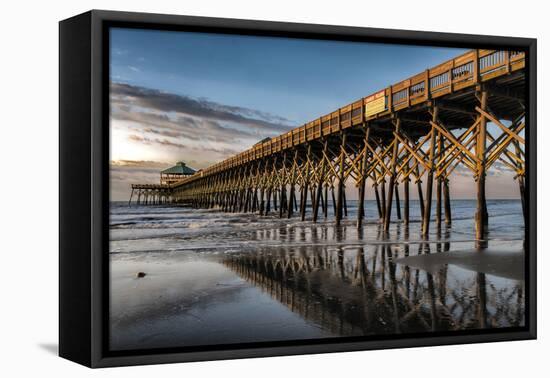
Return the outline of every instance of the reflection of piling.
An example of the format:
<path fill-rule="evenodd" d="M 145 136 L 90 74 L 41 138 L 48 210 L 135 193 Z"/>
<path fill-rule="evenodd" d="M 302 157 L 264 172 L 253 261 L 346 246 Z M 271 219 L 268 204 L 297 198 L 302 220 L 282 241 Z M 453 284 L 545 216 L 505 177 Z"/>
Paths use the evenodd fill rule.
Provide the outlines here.
<path fill-rule="evenodd" d="M 329 234 L 326 229 L 312 228 L 310 234 L 305 227 L 298 228 L 292 233 L 282 226 L 278 232 L 259 231 L 258 237 L 286 242 L 284 250 L 270 249 L 247 253 L 231 254 L 224 256 L 223 263 L 234 272 L 304 318 L 335 334 L 348 335 L 436 331 L 498 326 L 502 324 L 522 324 L 523 295 L 521 282 L 503 292 L 487 283 L 484 274 L 480 273 L 464 281 L 464 286 L 447 286 L 448 267 L 444 267 L 437 273 L 426 273 L 395 262 L 396 258 L 409 255 L 409 244 L 403 244 L 403 251 L 388 244 L 363 245 L 357 248 L 315 248 L 304 246 L 304 242 L 310 241 L 317 245 L 328 241 Z M 334 228 L 333 240 L 339 247 L 349 229 L 345 226 Z M 495 312 L 489 312 L 487 304 L 497 295 L 507 296 L 508 300 L 501 302 Z M 409 241 L 409 228 L 403 227 L 398 229 L 398 240 Z M 419 254 L 430 254 L 430 242 L 418 244 Z M 437 251 L 450 249 L 449 243 L 447 239 L 436 244 Z M 378 225 L 378 239 L 384 238 L 383 225 Z M 465 291 L 477 294 L 464 296 Z M 290 247 L 296 241 L 298 246 Z M 359 233 L 359 241 L 364 237 Z"/>
<path fill-rule="evenodd" d="M 345 251 L 341 249 L 337 252 L 334 260 L 325 256 L 320 251 L 310 254 L 301 249 L 295 254 L 245 254 L 227 257 L 224 261 L 225 265 L 249 282 L 260 288 L 269 295 L 306 319 L 317 323 L 330 332 L 341 335 L 356 335 L 400 332 L 405 330 L 412 331 L 426 331 L 425 323 L 429 316 L 427 312 L 418 312 L 402 321 L 400 314 L 401 308 L 408 312 L 413 311 L 413 304 L 400 292 L 395 263 L 388 268 L 391 290 L 387 293 L 376 287 L 376 278 L 367 268 L 367 258 L 361 247 L 354 258 L 355 267 L 348 267 L 351 261 L 345 258 Z M 334 297 L 334 292 L 346 293 L 338 297 Z"/>
<path fill-rule="evenodd" d="M 479 322 L 478 326 L 483 329 L 488 327 L 487 318 L 487 303 L 486 282 L 486 278 L 485 273 L 477 273 L 477 277 L 476 281 L 477 285 L 477 296 L 478 300 L 477 313 L 478 322 Z"/>

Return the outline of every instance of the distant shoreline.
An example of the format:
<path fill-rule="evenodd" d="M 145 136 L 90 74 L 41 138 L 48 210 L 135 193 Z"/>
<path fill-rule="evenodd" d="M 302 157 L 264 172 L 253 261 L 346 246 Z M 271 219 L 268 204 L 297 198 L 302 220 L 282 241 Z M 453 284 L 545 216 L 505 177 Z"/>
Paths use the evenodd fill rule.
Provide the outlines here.
<path fill-rule="evenodd" d="M 522 200 L 518 198 L 487 198 L 487 201 L 515 201 L 519 202 Z M 476 199 L 474 198 L 465 198 L 461 199 L 451 199 L 451 204 L 452 202 L 467 201 L 476 201 Z M 119 203 L 123 203 L 128 204 L 128 200 L 117 200 L 115 201 L 110 201 L 110 204 Z M 348 199 L 347 201 L 351 203 L 356 202 L 358 202 L 358 200 L 354 199 Z M 365 199 L 365 202 L 376 202 L 376 200 L 374 199 Z M 410 202 L 417 202 L 420 200 L 416 199 L 410 199 Z M 165 204 L 161 206 L 176 206 L 178 205 L 170 204 Z M 136 206 L 133 202 L 132 206 Z M 435 198 L 434 200 L 431 202 L 435 202 Z M 155 206 L 159 206 L 161 205 L 157 205 Z"/>

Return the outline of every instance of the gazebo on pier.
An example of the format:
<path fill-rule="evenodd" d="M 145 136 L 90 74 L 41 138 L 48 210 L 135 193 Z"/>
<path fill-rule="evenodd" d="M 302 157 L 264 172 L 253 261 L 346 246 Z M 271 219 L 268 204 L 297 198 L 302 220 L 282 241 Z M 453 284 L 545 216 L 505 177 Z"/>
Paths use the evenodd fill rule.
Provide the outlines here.
<path fill-rule="evenodd" d="M 193 175 L 196 171 L 190 167 L 186 166 L 185 162 L 179 161 L 173 166 L 164 170 L 160 174 L 160 185 L 169 185 L 179 181 L 188 176 Z"/>

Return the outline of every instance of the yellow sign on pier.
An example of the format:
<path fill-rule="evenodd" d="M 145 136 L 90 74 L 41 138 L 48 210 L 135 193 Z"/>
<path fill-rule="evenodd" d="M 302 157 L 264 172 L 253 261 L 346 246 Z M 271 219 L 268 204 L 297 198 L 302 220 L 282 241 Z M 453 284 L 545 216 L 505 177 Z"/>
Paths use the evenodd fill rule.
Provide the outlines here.
<path fill-rule="evenodd" d="M 374 115 L 386 110 L 386 103 L 385 90 L 383 90 L 366 98 L 365 103 L 366 103 L 365 108 L 365 113 L 367 117 Z"/>

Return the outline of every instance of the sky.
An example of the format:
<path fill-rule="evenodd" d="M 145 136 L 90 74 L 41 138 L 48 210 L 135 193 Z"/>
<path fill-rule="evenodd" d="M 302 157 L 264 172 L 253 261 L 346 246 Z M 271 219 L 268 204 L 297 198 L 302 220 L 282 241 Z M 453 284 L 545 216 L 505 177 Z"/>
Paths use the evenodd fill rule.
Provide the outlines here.
<path fill-rule="evenodd" d="M 276 136 L 460 54 L 464 49 L 279 38 L 113 28 L 110 33 L 110 142 L 111 200 L 128 200 L 131 183 L 158 183 L 160 171 L 182 160 L 195 169 L 204 168 L 242 151 L 264 138 Z M 487 194 L 488 198 L 518 198 L 518 191 L 510 173 L 497 171 L 488 178 Z M 450 181 L 453 198 L 475 198 L 475 186 L 470 173 L 458 174 Z"/>

